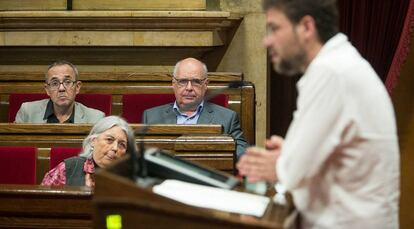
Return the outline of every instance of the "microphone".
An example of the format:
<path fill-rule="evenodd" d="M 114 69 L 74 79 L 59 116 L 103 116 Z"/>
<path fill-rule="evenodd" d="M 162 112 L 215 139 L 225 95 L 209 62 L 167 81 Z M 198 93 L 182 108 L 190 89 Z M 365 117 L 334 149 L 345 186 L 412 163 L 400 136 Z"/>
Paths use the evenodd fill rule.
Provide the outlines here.
<path fill-rule="evenodd" d="M 219 89 L 212 92 L 210 92 L 204 97 L 204 101 L 208 101 L 215 97 L 223 92 L 228 89 L 238 89 L 244 87 L 242 86 L 247 86 L 251 85 L 251 83 L 247 81 L 231 81 L 225 88 Z"/>
<path fill-rule="evenodd" d="M 130 154 L 131 172 L 130 177 L 135 181 L 136 181 L 138 177 L 143 177 L 142 178 L 147 176 L 147 168 L 144 156 L 145 147 L 144 146 L 144 138 L 148 129 L 148 126 L 144 126 L 137 131 L 136 130 L 136 135 L 138 135 L 140 140 L 139 149 L 140 155 L 138 159 L 135 150 L 133 150 L 131 156 Z"/>
<path fill-rule="evenodd" d="M 148 127 L 147 125 L 143 127 L 142 126 L 140 133 L 141 131 L 140 140 L 141 138 L 139 150 L 140 151 L 139 164 L 138 176 L 142 178 L 148 177 L 147 176 L 148 174 L 147 167 L 145 159 L 145 155 L 144 138 L 145 137 L 147 130 L 148 132 Z"/>

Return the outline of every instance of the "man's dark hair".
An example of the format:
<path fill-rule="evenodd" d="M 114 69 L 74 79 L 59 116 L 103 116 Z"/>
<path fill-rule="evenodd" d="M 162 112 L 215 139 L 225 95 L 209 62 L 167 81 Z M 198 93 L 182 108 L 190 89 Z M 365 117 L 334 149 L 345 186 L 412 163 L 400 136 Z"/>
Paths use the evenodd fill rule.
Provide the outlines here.
<path fill-rule="evenodd" d="M 45 74 L 45 79 L 47 83 L 48 77 L 48 75 L 47 74 L 50 69 L 56 66 L 67 65 L 71 67 L 75 74 L 75 80 L 79 80 L 79 74 L 78 70 L 76 66 L 70 62 L 65 60 L 58 60 L 56 61 L 50 65 L 48 67 Z"/>
<path fill-rule="evenodd" d="M 338 32 L 338 12 L 337 7 L 336 0 L 263 0 L 263 9 L 268 10 L 272 8 L 275 8 L 284 12 L 287 17 L 293 24 L 297 24 L 304 16 L 308 15 L 314 18 L 319 38 L 322 43 L 324 43 L 332 37 Z"/>

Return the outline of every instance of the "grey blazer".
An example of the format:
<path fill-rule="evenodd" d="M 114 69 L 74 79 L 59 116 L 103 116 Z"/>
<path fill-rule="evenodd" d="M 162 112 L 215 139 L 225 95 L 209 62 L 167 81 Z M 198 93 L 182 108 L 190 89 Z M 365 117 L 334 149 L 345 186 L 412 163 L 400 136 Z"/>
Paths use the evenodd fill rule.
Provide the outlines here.
<path fill-rule="evenodd" d="M 48 119 L 43 119 L 44 117 L 49 99 L 37 100 L 39 101 L 27 102 L 23 103 L 20 108 L 16 115 L 15 123 L 46 123 Z M 75 102 L 75 115 L 74 119 L 75 123 L 91 123 L 93 124 L 105 116 L 103 112 L 93 108 L 89 108 L 80 103 Z"/>
<path fill-rule="evenodd" d="M 197 122 L 199 124 L 221 124 L 224 129 L 224 133 L 231 135 L 235 139 L 237 147 L 236 151 L 237 159 L 244 153 L 246 148 L 248 145 L 246 141 L 243 136 L 243 133 L 240 126 L 240 122 L 237 113 L 229 109 L 208 102 L 204 102 L 204 107 L 202 112 Z M 142 123 L 149 124 L 177 124 L 177 119 L 176 115 L 173 110 L 173 103 L 170 103 L 145 110 L 143 114 Z"/>

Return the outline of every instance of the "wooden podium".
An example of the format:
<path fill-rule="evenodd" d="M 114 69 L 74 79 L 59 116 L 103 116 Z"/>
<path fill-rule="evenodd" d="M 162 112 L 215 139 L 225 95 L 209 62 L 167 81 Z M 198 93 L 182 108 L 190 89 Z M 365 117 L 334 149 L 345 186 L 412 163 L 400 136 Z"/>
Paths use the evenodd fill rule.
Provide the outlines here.
<path fill-rule="evenodd" d="M 115 216 L 117 226 L 122 226 L 123 229 L 132 228 L 204 228 L 208 229 L 215 228 L 290 228 L 294 226 L 295 221 L 293 216 L 295 213 L 291 206 L 281 206 L 270 203 L 263 217 L 259 218 L 253 216 L 243 215 L 208 209 L 189 206 L 153 193 L 151 188 L 143 188 L 138 186 L 128 177 L 130 166 L 129 157 L 125 157 L 107 170 L 102 170 L 96 173 L 96 185 L 93 198 L 94 224 L 94 228 L 110 228 L 107 223 L 111 224 L 111 218 Z"/>

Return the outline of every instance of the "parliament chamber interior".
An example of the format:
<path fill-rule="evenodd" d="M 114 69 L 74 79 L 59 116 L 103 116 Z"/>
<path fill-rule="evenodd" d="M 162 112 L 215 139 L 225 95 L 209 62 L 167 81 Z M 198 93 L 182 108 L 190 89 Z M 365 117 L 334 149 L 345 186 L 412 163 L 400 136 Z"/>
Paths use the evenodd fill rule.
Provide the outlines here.
<path fill-rule="evenodd" d="M 222 125 L 214 124 L 181 125 L 175 124 L 142 124 L 144 110 L 176 101 L 171 83 L 175 62 L 192 56 L 208 66 L 208 97 L 210 102 L 237 112 L 247 145 L 263 146 L 265 139 L 274 134 L 285 135 L 296 108 L 296 83 L 300 77 L 283 77 L 273 70 L 263 41 L 266 19 L 260 0 L 153 0 L 149 1 L 81 0 L 0 0 L 0 228 L 237 228 L 300 228 L 300 219 L 289 195 L 285 204 L 277 204 L 271 198 L 276 191 L 268 187 L 266 193 L 270 202 L 261 217 L 187 205 L 156 194 L 150 187 L 139 187 L 128 175 L 135 169 L 129 163 L 130 154 L 106 170 L 96 173 L 94 188 L 79 186 L 42 186 L 41 182 L 47 172 L 66 159 L 78 155 L 82 149 L 82 143 L 94 124 L 55 124 L 13 123 L 22 103 L 49 98 L 44 87 L 46 67 L 57 60 L 67 60 L 77 67 L 82 85 L 76 101 L 101 111 L 107 116 L 114 115 L 124 118 L 135 132 L 137 147 L 155 147 L 182 159 L 224 175 L 234 177 L 243 182 L 237 171 L 237 143 L 233 137 L 225 132 Z M 409 228 L 414 222 L 414 200 L 408 193 L 414 190 L 414 180 L 412 176 L 414 146 L 412 141 L 414 132 L 413 103 L 414 42 L 411 34 L 409 38 L 411 51 L 406 54 L 406 60 L 400 67 L 400 75 L 391 95 L 397 119 L 401 161 L 400 228 Z M 339 0 L 339 8 L 352 7 L 344 0 Z M 414 10 L 412 1 L 401 6 Z M 228 86 L 235 82 L 244 82 L 236 87 Z M 346 34 L 345 23 L 341 20 L 342 29 Z"/>

